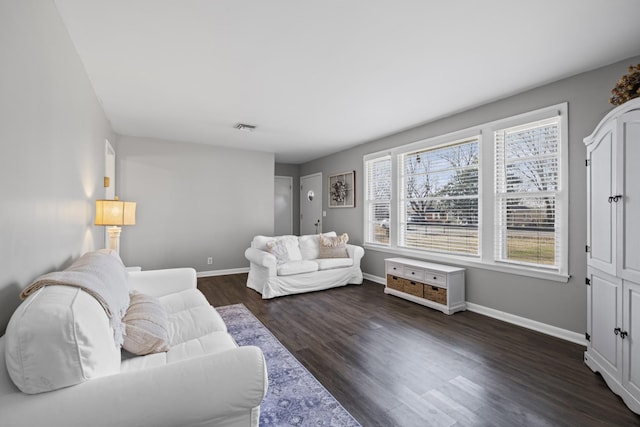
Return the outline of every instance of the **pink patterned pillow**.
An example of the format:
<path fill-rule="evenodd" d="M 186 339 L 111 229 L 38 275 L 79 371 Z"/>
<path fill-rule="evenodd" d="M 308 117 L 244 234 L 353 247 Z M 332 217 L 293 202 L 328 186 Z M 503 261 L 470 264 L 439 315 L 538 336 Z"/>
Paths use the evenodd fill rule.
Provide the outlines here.
<path fill-rule="evenodd" d="M 275 256 L 278 264 L 284 263 L 290 260 L 287 246 L 285 241 L 281 239 L 282 240 L 275 240 L 267 242 L 266 247 L 268 252 L 269 252 Z"/>
<path fill-rule="evenodd" d="M 320 241 L 319 258 L 349 258 L 348 253 L 346 247 L 349 238 L 347 233 L 343 233 L 342 235 L 334 237 L 324 236 L 326 235 L 320 235 Z"/>

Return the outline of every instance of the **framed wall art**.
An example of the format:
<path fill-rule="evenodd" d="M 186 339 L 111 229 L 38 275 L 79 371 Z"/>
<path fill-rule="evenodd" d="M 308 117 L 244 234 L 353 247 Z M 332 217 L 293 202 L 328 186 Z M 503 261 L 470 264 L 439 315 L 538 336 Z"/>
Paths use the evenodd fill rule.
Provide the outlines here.
<path fill-rule="evenodd" d="M 350 208 L 355 207 L 355 171 L 350 171 L 332 175 L 329 175 L 328 180 L 328 191 L 329 197 L 328 204 L 329 208 Z"/>

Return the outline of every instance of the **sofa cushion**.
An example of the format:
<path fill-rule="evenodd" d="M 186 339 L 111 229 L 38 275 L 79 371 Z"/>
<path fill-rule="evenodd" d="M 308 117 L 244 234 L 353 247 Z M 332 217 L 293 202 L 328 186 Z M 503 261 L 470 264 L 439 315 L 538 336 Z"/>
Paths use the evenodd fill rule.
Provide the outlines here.
<path fill-rule="evenodd" d="M 328 258 L 326 259 L 317 259 L 314 261 L 318 264 L 319 270 L 327 270 L 337 268 L 349 267 L 353 265 L 353 260 L 350 258 Z"/>
<path fill-rule="evenodd" d="M 170 345 L 172 348 L 176 345 L 199 337 L 209 333 L 218 331 L 223 332 L 227 331 L 225 324 L 218 312 L 210 305 L 203 305 L 185 310 L 169 315 L 170 333 Z"/>
<path fill-rule="evenodd" d="M 343 233 L 342 235 L 334 237 L 324 236 L 320 236 L 320 241 L 319 258 L 344 258 L 348 257 L 348 253 L 346 247 L 349 238 L 347 233 Z"/>
<path fill-rule="evenodd" d="M 164 352 L 169 351 L 169 321 L 166 311 L 157 298 L 138 292 L 131 293 L 131 300 L 130 305 L 123 319 L 125 326 L 126 333 L 124 337 L 123 348 L 131 353 L 138 355 L 145 355 L 153 353 Z"/>
<path fill-rule="evenodd" d="M 313 272 L 318 270 L 318 265 L 316 262 L 308 260 L 302 260 L 300 261 L 291 261 L 281 264 L 277 268 L 277 273 L 279 276 L 283 276 L 299 274 Z"/>
<path fill-rule="evenodd" d="M 205 355 L 218 353 L 237 348 L 237 345 L 231 336 L 225 332 L 212 332 L 202 336 L 171 347 L 168 352 L 152 354 L 142 357 L 132 357 L 122 361 L 121 371 L 126 372 L 166 365 L 167 364 Z"/>
<path fill-rule="evenodd" d="M 191 288 L 182 291 L 169 294 L 159 297 L 158 299 L 169 315 L 192 308 L 200 306 L 208 306 L 210 305 L 203 294 L 196 288 Z"/>
<path fill-rule="evenodd" d="M 120 369 L 120 348 L 114 345 L 113 332 L 106 312 L 97 300 L 77 287 L 58 285 L 44 287 L 31 295 L 19 306 L 12 316 L 7 327 L 5 353 L 7 370 L 12 380 L 23 393 L 32 394 L 50 391 L 84 382 L 90 379 L 117 373 Z"/>
<path fill-rule="evenodd" d="M 313 260 L 319 257 L 320 243 L 320 234 L 316 234 L 312 235 L 305 235 L 298 237 L 299 245 L 303 261 L 304 260 Z M 335 237 L 337 235 L 334 231 L 330 231 L 332 232 L 322 233 L 323 236 L 331 237 Z"/>
<path fill-rule="evenodd" d="M 297 236 L 289 235 L 282 236 L 271 237 L 263 236 L 255 236 L 252 242 L 252 247 L 268 252 L 267 243 L 277 241 L 283 241 L 286 247 L 289 260 L 297 261 L 302 259 Z"/>

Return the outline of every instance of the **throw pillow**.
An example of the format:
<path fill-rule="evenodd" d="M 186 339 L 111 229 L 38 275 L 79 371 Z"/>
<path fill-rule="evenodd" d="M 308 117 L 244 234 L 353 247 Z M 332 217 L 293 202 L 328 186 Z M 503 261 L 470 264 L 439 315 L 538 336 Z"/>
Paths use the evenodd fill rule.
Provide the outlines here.
<path fill-rule="evenodd" d="M 320 239 L 319 258 L 348 258 L 348 253 L 346 247 L 349 238 L 347 233 L 343 233 L 342 235 L 334 237 L 324 236 L 326 235 L 320 235 Z"/>
<path fill-rule="evenodd" d="M 126 334 L 124 338 L 123 348 L 131 353 L 138 355 L 144 355 L 154 353 L 169 351 L 169 321 L 166 311 L 158 299 L 152 296 L 136 292 L 130 294 L 131 301 L 130 305 L 123 319 L 125 326 Z"/>
<path fill-rule="evenodd" d="M 272 254 L 276 257 L 278 265 L 289 261 L 289 255 L 286 243 L 284 240 L 274 240 L 267 242 L 266 247 L 268 252 Z"/>

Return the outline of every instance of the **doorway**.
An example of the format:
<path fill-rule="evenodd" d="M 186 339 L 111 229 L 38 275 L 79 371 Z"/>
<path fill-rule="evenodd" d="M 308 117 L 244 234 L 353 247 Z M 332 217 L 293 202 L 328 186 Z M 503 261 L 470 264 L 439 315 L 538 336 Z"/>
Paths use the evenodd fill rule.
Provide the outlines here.
<path fill-rule="evenodd" d="M 277 236 L 293 234 L 293 201 L 292 194 L 293 178 L 285 176 L 275 176 L 274 197 L 274 216 L 275 220 L 274 225 L 274 235 Z"/>
<path fill-rule="evenodd" d="M 311 174 L 300 178 L 300 235 L 318 234 L 322 232 L 322 173 Z"/>

